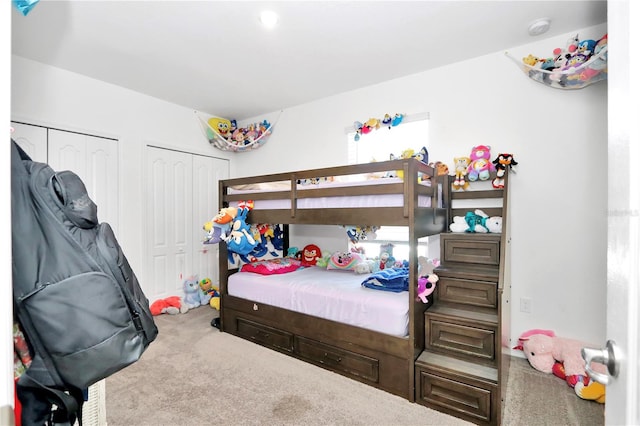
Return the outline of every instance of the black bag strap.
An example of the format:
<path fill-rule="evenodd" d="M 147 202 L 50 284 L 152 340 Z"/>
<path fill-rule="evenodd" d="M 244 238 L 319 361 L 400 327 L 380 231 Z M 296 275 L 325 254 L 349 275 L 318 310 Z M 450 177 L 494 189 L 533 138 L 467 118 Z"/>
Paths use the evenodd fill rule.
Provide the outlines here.
<path fill-rule="evenodd" d="M 81 390 L 73 389 L 69 389 L 68 393 L 45 385 L 32 377 L 27 373 L 22 375 L 18 381 L 17 388 L 18 396 L 22 405 L 22 415 L 21 422 L 22 426 L 63 425 L 73 426 L 77 419 L 79 426 L 82 426 L 82 409 L 84 402 L 84 395 Z M 52 412 L 52 405 L 57 406 L 56 410 Z"/>

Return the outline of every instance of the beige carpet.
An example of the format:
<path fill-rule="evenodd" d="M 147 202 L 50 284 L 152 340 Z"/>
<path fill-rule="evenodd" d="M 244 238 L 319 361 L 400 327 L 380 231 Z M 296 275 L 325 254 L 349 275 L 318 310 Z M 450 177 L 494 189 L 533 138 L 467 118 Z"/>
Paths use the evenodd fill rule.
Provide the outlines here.
<path fill-rule="evenodd" d="M 217 312 L 206 306 L 178 315 L 163 315 L 155 318 L 161 334 L 138 362 L 106 379 L 107 422 L 109 426 L 180 425 L 419 425 L 460 425 L 468 423 L 268 349 L 212 328 L 210 322 Z M 507 412 L 504 425 L 604 425 L 602 405 L 581 400 L 559 379 L 536 372 L 523 360 L 515 359 L 513 364 Z"/>

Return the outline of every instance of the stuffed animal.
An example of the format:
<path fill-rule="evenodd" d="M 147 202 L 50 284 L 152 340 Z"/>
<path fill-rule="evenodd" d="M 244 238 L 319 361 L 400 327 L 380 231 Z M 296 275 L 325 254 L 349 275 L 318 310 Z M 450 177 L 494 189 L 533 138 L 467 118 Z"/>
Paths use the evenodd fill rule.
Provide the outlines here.
<path fill-rule="evenodd" d="M 238 210 L 238 214 L 233 220 L 229 237 L 226 239 L 228 251 L 242 255 L 248 255 L 258 244 L 250 232 L 250 226 L 245 222 L 250 209 L 247 207 L 243 207 Z"/>
<path fill-rule="evenodd" d="M 470 183 L 466 180 L 467 170 L 471 161 L 470 157 L 454 157 L 454 168 L 455 178 L 453 184 L 453 190 L 466 190 Z"/>
<path fill-rule="evenodd" d="M 444 163 L 440 161 L 435 161 L 437 162 L 433 162 L 429 163 L 429 166 L 433 167 L 436 171 L 437 176 L 445 175 L 449 175 L 449 170 L 448 166 Z M 466 170 L 466 165 L 465 168 Z"/>
<path fill-rule="evenodd" d="M 574 388 L 577 395 L 583 399 L 590 399 L 601 403 L 605 402 L 604 386 L 596 382 L 592 382 L 585 371 L 585 363 L 580 355 L 581 348 L 591 345 L 580 341 L 556 336 L 554 332 L 550 330 L 533 329 L 523 333 L 519 338 L 519 345 L 513 348 L 522 350 L 533 368 L 542 372 L 552 374 L 564 379 L 570 387 Z M 592 363 L 591 367 L 594 371 L 605 373 L 606 368 L 603 364 Z"/>
<path fill-rule="evenodd" d="M 502 217 L 498 216 L 489 217 L 482 209 L 477 209 L 473 211 L 469 211 L 463 216 L 454 216 L 452 224 L 450 224 L 450 228 L 451 232 L 460 233 L 464 232 L 471 233 L 501 233 L 502 229 Z"/>
<path fill-rule="evenodd" d="M 209 302 L 210 306 L 215 309 L 219 311 L 220 309 L 220 299 L 221 301 L 220 295 L 217 288 L 213 288 L 212 296 Z"/>
<path fill-rule="evenodd" d="M 210 278 L 205 278 L 201 280 L 200 280 L 199 284 L 201 290 L 204 295 L 201 299 L 201 303 L 202 305 L 207 304 L 209 304 L 210 300 L 213 295 L 214 290 L 212 282 Z"/>
<path fill-rule="evenodd" d="M 320 248 L 314 244 L 309 244 L 303 248 L 301 255 L 301 262 L 302 266 L 315 266 L 318 259 L 322 257 L 322 253 Z"/>
<path fill-rule="evenodd" d="M 192 309 L 209 303 L 210 296 L 205 302 L 206 295 L 202 291 L 197 276 L 190 276 L 184 280 L 183 284 L 183 288 L 184 294 L 182 302 L 190 309 Z"/>
<path fill-rule="evenodd" d="M 418 256 L 418 283 L 416 300 L 420 300 L 423 303 L 427 303 L 427 297 L 435 291 L 436 285 L 440 278 L 433 272 L 435 267 L 439 266 L 439 259 L 429 259 L 423 256 Z"/>
<path fill-rule="evenodd" d="M 478 180 L 488 180 L 491 171 L 495 171 L 495 167 L 491 161 L 491 155 L 490 151 L 491 147 L 487 145 L 477 145 L 472 148 L 471 153 L 469 157 L 471 161 L 467 168 L 468 179 L 472 182 Z"/>
<path fill-rule="evenodd" d="M 506 173 L 507 169 L 511 169 L 518 164 L 513 157 L 513 154 L 507 153 L 501 153 L 492 162 L 496 169 L 496 176 L 492 182 L 492 186 L 497 189 L 504 188 L 504 177 Z"/>
<path fill-rule="evenodd" d="M 150 305 L 150 311 L 152 315 L 156 316 L 161 314 L 165 314 L 174 315 L 180 313 L 185 313 L 188 311 L 188 307 L 182 305 L 181 298 L 178 296 L 171 296 L 166 298 L 157 300 Z"/>
<path fill-rule="evenodd" d="M 380 271 L 386 268 L 392 268 L 395 264 L 395 259 L 393 256 L 393 252 L 394 244 L 390 243 L 385 244 L 381 244 L 380 248 L 379 264 L 378 266 Z"/>

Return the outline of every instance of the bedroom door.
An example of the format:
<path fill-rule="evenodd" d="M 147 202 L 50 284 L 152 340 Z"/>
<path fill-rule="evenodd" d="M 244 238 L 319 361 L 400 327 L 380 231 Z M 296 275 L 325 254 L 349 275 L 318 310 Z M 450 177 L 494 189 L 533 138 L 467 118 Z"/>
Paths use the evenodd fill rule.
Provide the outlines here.
<path fill-rule="evenodd" d="M 228 176 L 228 161 L 224 160 L 161 148 L 147 146 L 148 181 L 149 189 L 147 197 L 147 216 L 149 220 L 147 226 L 147 258 L 148 284 L 145 291 L 151 301 L 174 295 L 182 295 L 182 282 L 187 276 L 196 275 L 200 278 L 210 277 L 214 283 L 218 282 L 217 256 L 218 248 L 210 246 L 203 247 L 202 241 L 204 234 L 202 227 L 218 210 L 218 180 Z"/>
<path fill-rule="evenodd" d="M 640 108 L 640 90 L 638 85 L 631 84 L 631 76 L 638 74 L 638 63 L 630 61 L 633 46 L 640 42 L 640 33 L 631 31 L 630 23 L 640 19 L 640 6 L 638 2 L 624 1 L 608 2 L 608 21 L 611 49 L 608 83 L 608 214 L 607 331 L 606 339 L 615 343 L 615 356 L 619 365 L 618 378 L 611 378 L 606 390 L 605 419 L 607 425 L 640 425 L 640 218 L 640 173 L 636 162 L 640 152 L 640 127 L 633 113 Z"/>

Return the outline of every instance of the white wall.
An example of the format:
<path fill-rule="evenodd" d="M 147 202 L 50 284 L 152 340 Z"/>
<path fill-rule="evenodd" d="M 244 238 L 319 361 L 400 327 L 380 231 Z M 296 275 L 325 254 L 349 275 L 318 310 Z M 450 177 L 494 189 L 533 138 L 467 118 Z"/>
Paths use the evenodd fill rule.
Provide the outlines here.
<path fill-rule="evenodd" d="M 148 144 L 222 158 L 229 158 L 228 154 L 212 147 L 201 132 L 193 110 L 163 101 L 126 89 L 13 55 L 12 60 L 12 87 L 11 120 L 20 121 L 119 139 L 119 184 L 120 202 L 117 237 L 143 288 L 146 278 L 144 255 L 145 245 L 144 224 L 146 219 L 145 204 L 146 196 L 144 184 L 146 177 L 145 146 Z M 212 210 L 211 215 L 216 214 L 217 208 Z"/>
<path fill-rule="evenodd" d="M 231 177 L 346 164 L 346 137 L 343 129 L 354 121 L 391 113 L 430 112 L 430 158 L 451 163 L 453 156 L 466 155 L 475 144 L 490 144 L 493 152 L 513 152 L 519 164 L 510 182 L 512 245 L 512 339 L 529 328 L 553 328 L 558 335 L 599 343 L 605 340 L 606 260 L 606 231 L 607 85 L 603 82 L 575 92 L 553 89 L 530 80 L 500 52 L 284 110 L 269 141 L 258 150 L 235 154 L 212 149 L 201 134 L 191 110 L 18 57 L 12 57 L 12 119 L 46 124 L 120 139 L 121 224 L 120 241 L 138 276 L 142 271 L 144 211 L 138 207 L 143 204 L 144 144 L 148 142 L 231 159 Z M 545 55 L 555 47 L 565 45 L 566 35 L 511 49 L 517 59 L 530 53 Z M 579 31 L 582 38 L 599 38 L 607 29 L 604 25 Z M 532 298 L 532 313 L 526 314 L 518 311 L 520 297 Z M 390 152 L 400 152 L 404 147 L 390 147 Z M 429 54 L 427 42 L 424 51 L 416 54 Z M 271 122 L 277 113 L 267 114 Z"/>
<path fill-rule="evenodd" d="M 512 152 L 519 163 L 510 181 L 511 230 L 512 346 L 521 332 L 533 328 L 551 328 L 559 335 L 598 344 L 605 341 L 607 165 L 607 84 L 602 82 L 583 89 L 570 91 L 551 88 L 530 80 L 502 51 L 489 55 L 362 89 L 285 110 L 269 141 L 259 150 L 239 155 L 235 167 L 240 176 L 346 164 L 347 154 L 344 128 L 355 122 L 398 112 L 408 113 L 429 112 L 431 117 L 429 140 L 430 160 L 443 160 L 451 166 L 453 156 L 467 155 L 475 144 L 489 144 L 494 157 L 498 152 Z M 540 56 L 550 54 L 554 47 L 564 47 L 569 34 L 509 50 L 518 59 L 531 53 Z M 599 39 L 606 31 L 606 25 L 579 30 L 580 38 Z M 531 298 L 532 313 L 519 312 L 520 298 Z M 399 153 L 405 146 L 389 147 L 390 152 Z"/>

